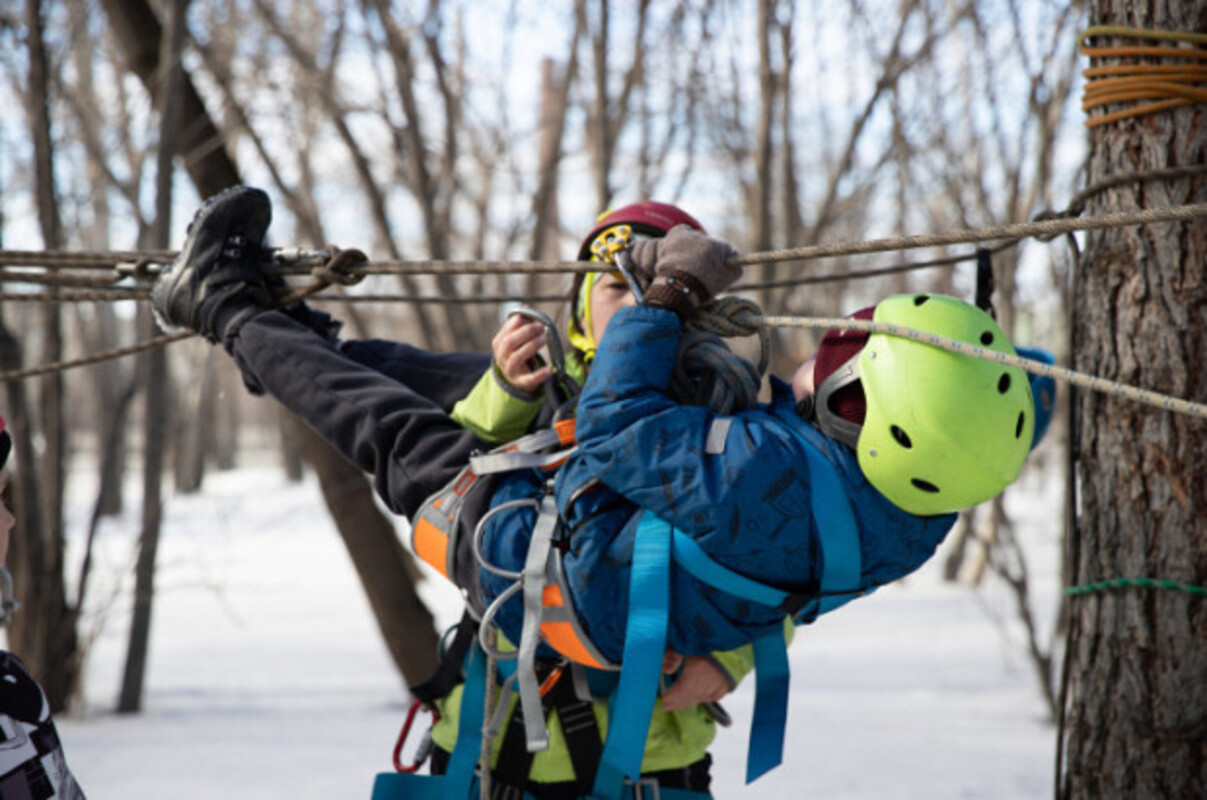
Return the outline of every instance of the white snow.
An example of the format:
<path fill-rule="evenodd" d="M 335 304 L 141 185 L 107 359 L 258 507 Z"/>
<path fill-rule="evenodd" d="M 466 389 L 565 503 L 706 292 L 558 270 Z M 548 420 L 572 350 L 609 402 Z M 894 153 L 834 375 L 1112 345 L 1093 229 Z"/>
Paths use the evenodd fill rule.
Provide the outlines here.
<path fill-rule="evenodd" d="M 138 514 L 138 486 L 132 486 L 125 516 L 105 523 L 98 542 L 98 566 L 86 628 L 97 635 L 86 665 L 84 710 L 58 722 L 70 765 L 91 800 L 111 798 L 368 798 L 375 773 L 391 769 L 391 753 L 409 698 L 385 650 L 354 571 L 312 480 L 290 486 L 271 462 L 208 476 L 202 494 L 167 497 L 144 706 L 140 715 L 114 714 L 124 660 Z M 996 581 L 977 591 L 941 582 L 938 557 L 917 575 L 848 606 L 798 633 L 790 652 L 793 675 L 785 764 L 749 787 L 744 784 L 746 745 L 754 685 L 749 680 L 724 702 L 736 722 L 714 742 L 714 794 L 719 798 L 1032 798 L 1051 794 L 1055 739 L 1013 613 L 1013 600 Z M 1058 495 L 1039 474 L 1029 474 L 1009 504 L 1031 558 L 1037 615 L 1049 626 L 1057 595 Z M 424 584 L 423 593 L 445 624 L 459 616 L 457 593 L 435 577 Z M 70 510 L 75 559 L 91 499 L 86 480 L 76 475 L 77 497 Z"/>

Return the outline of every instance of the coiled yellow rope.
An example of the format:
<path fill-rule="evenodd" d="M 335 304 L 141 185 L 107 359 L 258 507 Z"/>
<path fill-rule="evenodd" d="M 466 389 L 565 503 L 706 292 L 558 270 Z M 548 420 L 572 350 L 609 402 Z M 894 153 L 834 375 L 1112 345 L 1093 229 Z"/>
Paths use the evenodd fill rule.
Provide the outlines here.
<path fill-rule="evenodd" d="M 1081 73 L 1087 78 L 1081 107 L 1087 112 L 1086 127 L 1092 128 L 1125 119 L 1135 118 L 1169 109 L 1207 102 L 1207 38 L 1207 34 L 1142 29 L 1119 26 L 1095 26 L 1086 30 L 1081 39 L 1080 52 L 1091 59 L 1092 66 Z M 1173 42 L 1169 45 L 1091 46 L 1090 40 L 1105 37 Z M 1099 115 L 1089 115 L 1090 111 L 1109 106 L 1125 106 Z M 1137 59 L 1159 59 L 1176 63 L 1154 63 Z M 1095 60 L 1111 60 L 1116 63 L 1093 65 Z"/>

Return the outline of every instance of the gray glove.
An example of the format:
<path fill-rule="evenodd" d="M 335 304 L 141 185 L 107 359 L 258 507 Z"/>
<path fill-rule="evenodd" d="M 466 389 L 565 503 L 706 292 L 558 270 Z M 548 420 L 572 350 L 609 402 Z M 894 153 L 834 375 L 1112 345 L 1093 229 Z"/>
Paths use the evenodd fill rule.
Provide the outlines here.
<path fill-rule="evenodd" d="M 681 317 L 688 316 L 734 282 L 742 273 L 742 268 L 726 263 L 739 255 L 729 243 L 711 238 L 687 225 L 680 225 L 671 229 L 664 238 L 639 241 L 630 249 L 630 257 L 637 270 L 654 273 L 655 278 L 645 297 L 645 304 L 674 311 Z"/>

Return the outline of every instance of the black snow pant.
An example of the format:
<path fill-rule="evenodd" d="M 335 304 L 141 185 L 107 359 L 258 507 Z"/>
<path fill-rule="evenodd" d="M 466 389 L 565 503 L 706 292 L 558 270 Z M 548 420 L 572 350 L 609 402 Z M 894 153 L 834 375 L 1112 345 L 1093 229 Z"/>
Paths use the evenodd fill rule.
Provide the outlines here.
<path fill-rule="evenodd" d="M 341 342 L 322 336 L 285 313 L 268 310 L 250 317 L 225 335 L 223 344 L 235 360 L 249 389 L 275 398 L 360 469 L 371 474 L 377 493 L 391 510 L 410 519 L 426 499 L 451 481 L 467 465 L 470 454 L 490 447 L 447 416 L 453 405 L 467 394 L 491 363 L 489 354 L 465 353 L 436 354 L 406 345 L 376 340 Z"/>

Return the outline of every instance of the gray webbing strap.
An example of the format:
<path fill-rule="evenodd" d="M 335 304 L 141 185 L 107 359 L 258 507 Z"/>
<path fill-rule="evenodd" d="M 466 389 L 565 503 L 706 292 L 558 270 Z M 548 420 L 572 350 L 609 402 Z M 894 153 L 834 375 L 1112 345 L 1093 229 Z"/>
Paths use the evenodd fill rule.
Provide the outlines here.
<path fill-rule="evenodd" d="M 572 447 L 550 453 L 535 453 L 512 450 L 484 454 L 470 457 L 470 465 L 476 474 L 483 475 L 529 468 L 543 468 L 564 461 L 576 448 Z"/>
<path fill-rule="evenodd" d="M 543 604 L 543 592 L 546 582 L 547 565 L 553 535 L 559 519 L 553 494 L 546 493 L 541 500 L 538 516 L 530 542 L 522 578 L 524 615 L 518 651 L 517 677 L 528 751 L 535 752 L 549 748 L 549 737 L 535 669 L 536 652 L 540 639 L 540 627 Z"/>

